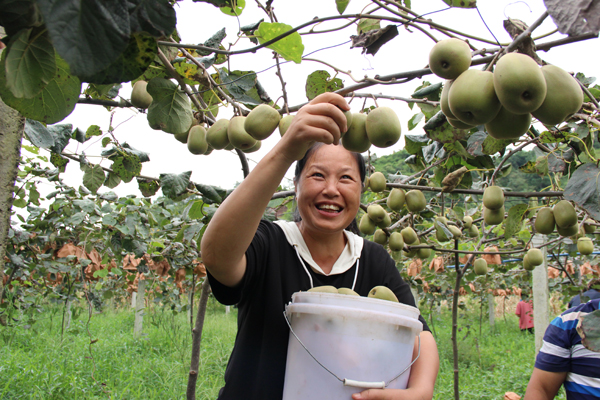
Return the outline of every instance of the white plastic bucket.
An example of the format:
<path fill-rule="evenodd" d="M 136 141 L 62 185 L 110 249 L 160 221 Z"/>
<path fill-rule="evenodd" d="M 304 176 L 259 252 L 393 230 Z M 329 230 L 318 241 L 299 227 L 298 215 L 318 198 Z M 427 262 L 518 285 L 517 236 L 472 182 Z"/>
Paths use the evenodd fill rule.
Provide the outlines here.
<path fill-rule="evenodd" d="M 283 400 L 313 399 L 318 400 L 348 400 L 353 393 L 361 392 L 366 387 L 406 388 L 409 377 L 415 338 L 422 330 L 422 323 L 418 320 L 419 312 L 417 308 L 385 300 L 340 294 L 313 292 L 300 292 L 292 294 L 292 302 L 286 306 L 285 315 L 291 327 L 288 347 Z M 344 380 L 352 386 L 345 385 Z"/>

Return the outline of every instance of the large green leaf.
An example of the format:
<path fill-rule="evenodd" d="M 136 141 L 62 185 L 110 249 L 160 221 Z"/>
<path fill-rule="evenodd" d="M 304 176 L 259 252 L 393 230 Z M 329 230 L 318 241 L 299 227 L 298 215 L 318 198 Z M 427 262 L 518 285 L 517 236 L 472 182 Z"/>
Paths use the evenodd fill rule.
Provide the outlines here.
<path fill-rule="evenodd" d="M 13 36 L 23 29 L 41 25 L 43 21 L 35 2 L 32 0 L 4 0 L 0 2 L 0 26 L 4 26 L 7 37 Z"/>
<path fill-rule="evenodd" d="M 6 63 L 5 67 L 7 86 L 15 97 L 20 98 L 31 98 L 41 92 L 44 87 L 53 79 L 56 72 L 56 57 L 46 29 L 24 29 L 12 37 L 7 50 Z"/>
<path fill-rule="evenodd" d="M 275 51 L 286 60 L 301 63 L 301 59 L 304 51 L 304 47 L 301 36 L 298 32 L 295 32 L 267 46 L 269 48 Z M 255 34 L 257 35 L 258 39 L 261 44 L 271 40 L 293 29 L 291 26 L 283 23 L 272 23 L 262 22 Z"/>
<path fill-rule="evenodd" d="M 127 0 L 130 17 L 130 29 L 132 33 L 137 32 L 146 32 L 155 37 L 167 37 L 175 30 L 176 24 L 176 13 L 171 3 L 167 0 Z"/>
<path fill-rule="evenodd" d="M 329 72 L 322 70 L 318 70 L 311 73 L 307 78 L 305 89 L 308 100 L 312 100 L 319 95 L 326 92 L 333 92 L 338 90 L 344 87 L 342 80 L 339 78 L 331 78 Z"/>
<path fill-rule="evenodd" d="M 587 163 L 580 166 L 573 174 L 569 180 L 564 192 L 564 197 L 568 200 L 572 201 L 580 207 L 587 211 L 590 216 L 597 221 L 600 221 L 600 169 L 594 163 Z"/>
<path fill-rule="evenodd" d="M 89 76 L 79 75 L 82 81 L 101 85 L 125 82 L 131 81 L 143 74 L 157 55 L 157 43 L 154 37 L 141 33 L 131 35 L 127 48 L 119 55 L 117 59 L 106 68 L 96 74 Z"/>
<path fill-rule="evenodd" d="M 190 101 L 186 94 L 178 88 L 178 86 L 169 80 L 161 78 L 154 78 L 148 83 L 147 88 L 148 93 L 152 96 L 153 100 L 148 110 L 148 121 L 151 128 L 174 134 L 183 133 L 189 130 L 193 122 L 193 115 Z"/>
<path fill-rule="evenodd" d="M 84 167 L 83 185 L 93 193 L 95 194 L 97 191 L 103 184 L 105 180 L 105 175 L 103 170 L 101 166 L 97 165 L 91 166 L 88 165 Z"/>
<path fill-rule="evenodd" d="M 405 150 L 410 154 L 421 154 L 421 148 L 427 144 L 431 140 L 425 135 L 405 135 Z"/>
<path fill-rule="evenodd" d="M 189 171 L 179 174 L 160 174 L 159 178 L 163 193 L 167 197 L 171 198 L 175 198 L 185 193 L 190 182 L 191 171 Z"/>
<path fill-rule="evenodd" d="M 77 102 L 81 89 L 81 81 L 76 77 L 71 75 L 68 64 L 56 54 L 56 65 L 57 69 L 56 74 L 52 80 L 47 84 L 39 94 L 30 99 L 24 99 L 16 98 L 8 88 L 6 83 L 5 66 L 5 56 L 6 52 L 3 52 L 0 62 L 0 96 L 7 105 L 17 110 L 24 116 L 47 124 L 51 124 L 62 120 L 72 112 Z"/>
<path fill-rule="evenodd" d="M 120 0 L 36 0 L 42 13 L 56 51 L 70 64 L 72 74 L 79 76 L 81 75 L 90 76 L 104 69 L 114 61 L 125 49 L 129 43 L 130 29 L 130 19 L 126 1 Z"/>

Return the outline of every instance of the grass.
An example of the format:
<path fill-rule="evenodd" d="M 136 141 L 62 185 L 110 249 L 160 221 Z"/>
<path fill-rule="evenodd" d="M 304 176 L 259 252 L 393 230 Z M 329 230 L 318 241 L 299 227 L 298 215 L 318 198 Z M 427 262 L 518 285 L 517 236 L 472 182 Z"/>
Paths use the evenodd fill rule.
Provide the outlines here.
<path fill-rule="evenodd" d="M 185 313 L 173 314 L 170 310 L 154 307 L 147 311 L 144 321 L 146 334 L 139 340 L 132 336 L 134 315 L 130 308 L 112 309 L 108 307 L 101 313 L 94 313 L 87 328 L 87 311 L 82 304 L 74 308 L 76 318 L 61 339 L 61 307 L 46 306 L 38 320 L 27 329 L 23 326 L 8 328 L 0 326 L 0 378 L 0 400 L 31 399 L 50 400 L 73 399 L 184 399 L 189 369 L 191 342 L 189 322 Z M 493 329 L 489 325 L 485 316 L 479 335 L 479 308 L 473 301 L 460 316 L 459 348 L 460 352 L 459 378 L 461 399 L 503 399 L 504 393 L 510 391 L 523 395 L 532 370 L 535 356 L 534 336 L 520 332 L 516 317 L 507 311 L 505 318 L 498 318 Z M 223 375 L 236 333 L 236 311 L 226 315 L 223 307 L 211 298 L 203 333 L 200 368 L 196 395 L 197 399 L 215 399 L 219 389 L 223 384 Z M 433 399 L 445 400 L 454 398 L 450 311 L 443 306 L 440 312 L 435 312 L 433 318 L 424 310 L 425 316 L 434 329 L 440 353 L 441 366 Z M 97 341 L 90 345 L 90 337 Z M 563 393 L 557 399 L 565 399 Z"/>

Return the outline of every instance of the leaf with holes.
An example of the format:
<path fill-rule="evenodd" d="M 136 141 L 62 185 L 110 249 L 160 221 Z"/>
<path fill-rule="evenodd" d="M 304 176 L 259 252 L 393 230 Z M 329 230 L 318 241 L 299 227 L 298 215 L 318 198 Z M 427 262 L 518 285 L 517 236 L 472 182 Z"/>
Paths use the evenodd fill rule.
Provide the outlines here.
<path fill-rule="evenodd" d="M 359 23 L 357 25 L 357 32 L 359 35 L 366 32 L 373 30 L 377 30 L 381 28 L 380 24 L 380 20 L 376 19 L 366 18 L 362 18 L 364 19 L 360 19 Z"/>
<path fill-rule="evenodd" d="M 70 114 L 73 110 L 78 100 L 81 89 L 81 81 L 76 77 L 71 75 L 68 64 L 57 55 L 55 60 L 56 64 L 56 73 L 50 82 L 35 96 L 31 99 L 19 98 L 15 97 L 7 86 L 6 75 L 5 71 L 6 65 L 6 51 L 3 51 L 0 61 L 0 96 L 5 103 L 19 112 L 27 118 L 33 119 L 48 124 L 52 124 L 60 121 Z"/>
<path fill-rule="evenodd" d="M 138 183 L 138 187 L 140 191 L 144 197 L 152 197 L 157 192 L 160 187 L 160 185 L 158 181 L 142 179 L 144 178 L 137 178 Z"/>
<path fill-rule="evenodd" d="M 88 139 L 94 136 L 101 136 L 103 133 L 98 125 L 90 125 L 86 131 L 86 139 Z"/>
<path fill-rule="evenodd" d="M 54 166 L 58 168 L 60 172 L 65 172 L 66 166 L 70 160 L 65 157 L 64 157 L 59 154 L 52 152 L 54 153 L 51 153 L 50 161 Z"/>
<path fill-rule="evenodd" d="M 301 36 L 298 32 L 293 32 L 287 36 L 267 46 L 269 48 L 273 50 L 283 57 L 286 61 L 293 61 L 298 64 L 301 63 L 304 47 Z M 257 36 L 260 43 L 263 44 L 293 29 L 290 25 L 279 23 L 272 23 L 262 22 L 255 33 Z"/>
<path fill-rule="evenodd" d="M 23 29 L 11 38 L 7 48 L 6 65 L 6 74 L 7 86 L 14 96 L 18 98 L 31 98 L 40 93 L 43 89 L 54 77 L 56 73 L 56 57 L 55 52 L 46 29 Z"/>
<path fill-rule="evenodd" d="M 111 167 L 114 173 L 117 175 L 126 183 L 130 182 L 135 176 L 138 176 L 141 171 L 142 165 L 138 157 L 134 155 L 125 155 L 115 159 Z"/>
<path fill-rule="evenodd" d="M 505 237 L 508 238 L 513 236 L 521 230 L 522 223 L 524 215 L 528 208 L 528 204 L 517 204 L 509 209 L 507 218 L 505 222 Z"/>
<path fill-rule="evenodd" d="M 594 163 L 587 163 L 580 166 L 573 174 L 569 180 L 564 190 L 564 195 L 565 199 L 572 201 L 580 207 L 587 211 L 590 216 L 597 221 L 600 221 L 600 170 Z"/>
<path fill-rule="evenodd" d="M 476 0 L 442 0 L 451 7 L 464 8 L 476 8 Z"/>
<path fill-rule="evenodd" d="M 307 78 L 305 89 L 308 100 L 312 100 L 319 95 L 326 92 L 334 92 L 344 87 L 342 80 L 339 78 L 334 78 L 332 79 L 330 74 L 326 71 L 322 70 L 318 70 L 311 73 Z"/>
<path fill-rule="evenodd" d="M 98 189 L 102 186 L 105 180 L 105 175 L 103 170 L 101 166 L 97 165 L 91 166 L 88 165 L 84 167 L 83 184 L 85 187 L 93 193 L 96 194 Z"/>
<path fill-rule="evenodd" d="M 175 134 L 187 132 L 192 125 L 193 119 L 193 114 L 189 98 L 176 84 L 167 79 L 159 78 L 153 78 L 147 85 L 147 91 L 152 96 L 153 100 L 149 108 L 147 117 L 149 125 L 153 129 Z"/>

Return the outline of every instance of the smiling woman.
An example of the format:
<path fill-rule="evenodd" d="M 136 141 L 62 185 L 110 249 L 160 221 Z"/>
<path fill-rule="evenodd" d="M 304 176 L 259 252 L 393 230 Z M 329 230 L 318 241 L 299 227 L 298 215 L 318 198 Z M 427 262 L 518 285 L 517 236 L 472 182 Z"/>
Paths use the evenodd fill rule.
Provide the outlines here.
<path fill-rule="evenodd" d="M 350 288 L 365 297 L 374 286 L 388 286 L 402 304 L 415 305 L 409 286 L 402 280 L 394 262 L 382 246 L 368 241 L 346 229 L 355 220 L 359 207 L 365 168 L 362 155 L 350 152 L 338 144 L 341 132 L 348 130 L 343 112 L 350 107 L 340 95 L 324 93 L 299 110 L 286 133 L 273 149 L 263 158 L 248 176 L 221 205 L 208 226 L 201 243 L 202 256 L 215 297 L 224 304 L 238 304 L 238 335 L 225 375 L 225 385 L 220 392 L 219 399 L 277 399 L 282 397 L 284 382 L 289 330 L 282 312 L 294 293 L 325 285 Z M 439 364 L 436 344 L 424 320 L 420 317 L 424 330 L 421 335 L 420 356 L 412 366 L 407 389 L 370 389 L 353 395 L 353 399 L 431 399 Z M 297 160 L 295 183 L 299 217 L 297 222 L 278 221 L 274 223 L 261 220 L 264 210 L 288 168 Z M 418 350 L 415 346 L 414 358 Z"/>

